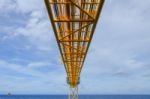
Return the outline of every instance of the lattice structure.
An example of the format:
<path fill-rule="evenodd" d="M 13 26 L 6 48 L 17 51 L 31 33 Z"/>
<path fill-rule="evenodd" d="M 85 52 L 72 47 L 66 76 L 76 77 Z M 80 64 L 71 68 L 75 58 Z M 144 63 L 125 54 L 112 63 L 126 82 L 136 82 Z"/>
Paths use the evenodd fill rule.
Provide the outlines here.
<path fill-rule="evenodd" d="M 78 99 L 78 87 L 75 87 L 71 88 L 70 86 L 69 92 L 68 99 Z"/>
<path fill-rule="evenodd" d="M 67 81 L 70 86 L 70 87 L 75 88 L 78 86 L 80 77 L 81 70 L 83 66 L 86 56 L 96 25 L 102 8 L 104 1 L 105 0 L 45 0 L 45 2 L 48 12 L 51 22 L 56 38 L 60 51 L 62 58 L 67 74 Z"/>

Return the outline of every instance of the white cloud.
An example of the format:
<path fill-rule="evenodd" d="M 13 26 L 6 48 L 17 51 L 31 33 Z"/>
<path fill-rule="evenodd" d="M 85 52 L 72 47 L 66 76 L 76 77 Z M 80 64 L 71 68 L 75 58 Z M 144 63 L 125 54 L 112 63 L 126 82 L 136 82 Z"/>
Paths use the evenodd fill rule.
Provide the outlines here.
<path fill-rule="evenodd" d="M 26 66 L 12 63 L 10 63 L 4 60 L 0 60 L 0 65 L 1 67 L 0 68 L 5 69 L 9 69 L 14 71 L 15 72 L 16 72 L 29 75 L 34 76 L 42 76 L 43 74 L 39 72 L 35 71 L 34 71 L 31 69 L 27 69 Z"/>
<path fill-rule="evenodd" d="M 12 27 L 7 28 L 9 32 L 12 31 L 9 33 L 3 37 L 3 40 L 16 39 L 15 37 L 22 36 L 24 36 L 30 43 L 31 41 L 31 45 L 35 46 L 38 49 L 42 51 L 47 51 L 51 50 L 50 43 L 51 41 L 52 43 L 54 38 L 52 29 L 50 28 L 50 24 L 46 10 L 43 0 L 16 0 L 12 1 L 2 0 L 1 3 L 2 7 L 6 6 L 11 7 L 13 4 L 14 8 L 12 9 L 7 9 L 14 13 L 14 15 L 20 14 L 24 14 L 21 16 L 27 16 L 27 18 L 25 18 L 24 25 L 23 25 L 16 27 L 15 28 L 12 24 Z M 8 16 L 9 12 L 9 11 L 6 11 Z M 17 20 L 16 18 L 15 20 Z M 5 28 L 4 26 L 3 28 Z"/>
<path fill-rule="evenodd" d="M 39 10 L 43 9 L 43 0 L 16 0 L 16 3 L 18 11 L 20 11 L 22 13 L 26 13 L 31 12 L 35 10 Z"/>
<path fill-rule="evenodd" d="M 51 56 L 49 60 L 55 61 L 53 63 L 45 61 L 43 61 L 42 56 L 45 55 L 53 55 L 53 52 L 49 52 L 56 47 L 56 43 L 54 47 L 52 42 L 55 42 L 54 38 L 55 38 L 50 27 L 50 24 L 46 10 L 43 0 L 15 0 L 8 4 L 6 0 L 2 3 L 6 6 L 14 5 L 13 9 L 9 9 L 4 13 L 8 16 L 11 16 L 13 12 L 13 16 L 17 16 L 19 15 L 23 18 L 24 22 L 23 24 L 14 28 L 14 27 L 13 23 L 12 26 L 9 30 L 5 29 L 10 32 L 6 34 L 8 35 L 3 36 L 3 42 L 7 41 L 8 42 L 18 48 L 14 48 L 17 50 L 12 50 L 12 52 L 16 51 L 14 52 L 21 51 L 17 49 L 22 49 L 22 51 L 28 50 L 29 51 L 34 49 L 34 54 L 36 51 L 36 55 L 41 55 L 41 59 L 37 59 L 42 61 L 31 61 L 30 59 L 25 60 L 27 59 L 20 58 L 24 56 L 15 55 L 15 59 L 13 56 L 8 56 L 11 58 L 7 59 L 1 59 L 0 62 L 0 68 L 2 71 L 5 70 L 5 72 L 1 72 L 0 79 L 0 87 L 1 87 L 0 91 L 3 92 L 5 91 L 6 93 L 10 91 L 13 93 L 32 93 L 30 94 L 39 93 L 39 94 L 46 93 L 44 94 L 54 93 L 54 94 L 63 92 L 60 90 L 67 88 L 66 85 L 66 76 L 65 72 L 64 67 L 59 65 L 55 58 L 56 58 L 57 55 L 53 56 Z M 22 39 L 22 43 L 25 42 L 29 42 L 28 45 L 24 45 L 24 46 L 25 47 L 21 48 L 15 44 L 13 44 L 10 41 L 20 38 L 21 37 L 25 38 L 24 41 Z M 49 72 L 42 71 L 43 68 L 49 68 Z M 12 20 L 13 21 L 17 21 L 18 19 L 17 18 Z M 25 61 L 26 64 L 21 64 Z M 45 50 L 46 52 L 48 54 L 45 54 Z M 14 58 L 11 60 L 9 59 Z M 25 52 L 20 52 L 23 53 Z"/>
<path fill-rule="evenodd" d="M 136 0 L 130 1 L 131 0 L 121 1 L 117 0 L 113 1 L 109 2 L 111 1 L 106 0 L 103 11 L 102 12 L 99 23 L 98 23 L 88 55 L 81 75 L 81 88 L 82 86 L 85 88 L 80 90 L 84 93 L 85 89 L 87 93 L 94 93 L 92 94 L 99 93 L 105 94 L 107 93 L 109 94 L 114 93 L 116 94 L 121 93 L 121 94 L 125 93 L 129 93 L 133 94 L 138 93 L 148 93 L 150 89 L 150 84 L 148 84 L 149 80 L 149 78 L 145 78 L 145 74 L 149 75 L 149 71 L 148 66 L 150 65 L 150 61 L 145 57 L 150 54 L 149 53 L 149 49 L 148 44 L 150 43 L 149 26 L 150 25 L 149 18 L 150 14 L 148 14 L 149 2 L 150 4 L 149 0 L 144 2 L 140 0 Z M 142 83 L 144 83 L 147 85 L 142 85 Z"/>
<path fill-rule="evenodd" d="M 38 49 L 43 50 L 50 50 L 50 44 L 48 43 L 52 42 L 52 37 L 53 37 L 51 32 L 50 31 L 49 24 L 48 20 L 41 20 L 37 18 L 32 17 L 34 18 L 29 19 L 25 27 L 19 27 L 16 31 L 17 34 L 20 35 L 25 36 L 32 44 L 36 45 Z"/>
<path fill-rule="evenodd" d="M 14 10 L 16 6 L 13 0 L 0 0 L 0 13 L 1 15 L 0 16 L 7 12 L 13 11 Z"/>
<path fill-rule="evenodd" d="M 28 64 L 28 66 L 27 66 L 28 68 L 40 68 L 40 67 L 46 68 L 47 66 L 52 65 L 51 63 L 48 62 L 35 62 L 35 63 L 30 63 L 30 64 Z M 46 66 L 46 67 L 45 67 Z"/>
<path fill-rule="evenodd" d="M 17 93 L 19 94 L 31 92 L 30 94 L 34 94 L 37 93 L 42 94 L 40 93 L 46 94 L 50 94 L 47 92 L 54 93 L 61 93 L 60 89 L 64 89 L 67 88 L 65 80 L 65 71 L 63 70 L 63 66 L 62 68 L 58 68 L 59 66 L 56 68 L 58 69 L 54 71 L 52 70 L 48 70 L 51 72 L 42 72 L 38 70 L 34 69 L 40 67 L 45 68 L 47 68 L 43 66 L 46 64 L 46 65 L 49 63 L 45 62 L 33 62 L 26 65 L 29 65 L 27 66 L 26 66 L 19 64 L 11 63 L 4 60 L 0 60 L 0 70 L 10 71 L 6 74 L 1 73 L 0 78 L 0 87 L 1 87 L 0 91 L 4 93 L 5 94 L 4 92 L 6 92 L 6 93 L 10 91 L 13 93 Z M 33 89 L 36 90 L 38 91 L 33 91 Z M 47 66 L 50 67 L 50 66 L 51 65 Z M 16 75 L 17 74 L 19 75 Z M 45 91 L 42 91 L 43 90 Z"/>
<path fill-rule="evenodd" d="M 124 1 L 116 0 L 106 0 L 101 16 L 100 21 L 97 26 L 89 52 L 81 75 L 81 79 L 80 92 L 83 93 L 105 93 L 103 94 L 110 93 L 148 93 L 150 89 L 149 78 L 149 64 L 150 66 L 149 54 L 150 46 L 149 48 L 150 39 L 149 28 L 150 24 L 149 19 L 150 16 L 149 11 L 149 6 L 150 2 L 148 0 L 144 1 L 138 0 L 128 0 Z M 23 66 L 19 64 L 10 63 L 4 60 L 0 60 L 0 69 L 14 70 L 13 71 L 33 76 L 37 76 L 34 78 L 24 77 L 24 78 L 16 76 L 11 75 L 0 75 L 1 79 L 0 87 L 5 90 L 6 89 L 15 88 L 14 91 L 19 92 L 32 92 L 34 89 L 31 89 L 31 86 L 35 88 L 35 91 L 40 93 L 39 89 L 44 90 L 43 93 L 48 93 L 46 92 L 55 93 L 62 93 L 65 91 L 62 89 L 66 88 L 65 81 L 65 71 L 63 70 L 63 66 L 56 65 L 45 61 L 38 61 L 33 62 L 29 61 L 27 65 Z M 26 38 L 30 43 L 30 44 L 26 46 L 28 50 L 33 47 L 37 48 L 37 50 L 44 51 L 55 51 L 56 43 L 52 31 L 44 4 L 43 0 L 17 0 L 14 2 L 6 0 L 1 0 L 0 13 L 2 13 L 2 7 L 6 7 L 6 11 L 11 12 L 13 9 L 16 14 L 22 14 L 27 17 L 23 25 L 16 28 L 11 28 L 10 30 L 15 29 L 13 35 L 4 36 L 6 40 L 13 36 L 12 40 L 18 38 L 16 37 L 22 36 Z M 34 68 L 48 67 L 47 65 L 55 66 L 59 70 L 54 70 L 52 69 L 49 73 L 45 72 L 43 73 Z M 24 84 L 24 81 L 28 80 L 32 80 Z M 57 63 L 58 58 L 57 58 L 54 63 Z M 56 56 L 51 56 L 52 58 L 56 58 Z M 10 83 L 11 81 L 15 82 L 14 84 Z M 3 87 L 9 84 L 9 87 Z M 37 81 L 36 77 L 39 79 Z M 8 6 L 5 4 L 8 3 Z M 19 83 L 16 82 L 19 80 Z"/>

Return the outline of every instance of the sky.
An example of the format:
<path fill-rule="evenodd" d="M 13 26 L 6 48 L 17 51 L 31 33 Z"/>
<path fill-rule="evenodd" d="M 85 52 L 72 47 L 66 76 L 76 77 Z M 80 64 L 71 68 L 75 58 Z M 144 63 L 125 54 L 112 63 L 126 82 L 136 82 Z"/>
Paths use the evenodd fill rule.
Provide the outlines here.
<path fill-rule="evenodd" d="M 150 0 L 106 0 L 99 20 L 88 52 L 84 66 L 81 73 L 79 89 L 79 94 L 150 94 L 150 35 L 150 5 Z M 60 55 L 53 31 L 49 20 L 45 5 L 43 0 L 0 0 L 0 94 L 5 94 L 9 92 L 16 94 L 67 94 L 69 89 L 66 83 L 66 75 L 64 67 L 60 60 Z"/>

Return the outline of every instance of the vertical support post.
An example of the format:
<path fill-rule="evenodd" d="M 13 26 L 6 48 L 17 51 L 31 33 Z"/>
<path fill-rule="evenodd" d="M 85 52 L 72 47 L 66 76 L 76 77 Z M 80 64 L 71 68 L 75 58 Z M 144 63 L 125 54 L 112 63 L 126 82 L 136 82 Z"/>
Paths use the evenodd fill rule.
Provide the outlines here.
<path fill-rule="evenodd" d="M 70 87 L 69 89 L 69 92 L 68 99 L 78 99 L 78 86 L 74 87 Z"/>

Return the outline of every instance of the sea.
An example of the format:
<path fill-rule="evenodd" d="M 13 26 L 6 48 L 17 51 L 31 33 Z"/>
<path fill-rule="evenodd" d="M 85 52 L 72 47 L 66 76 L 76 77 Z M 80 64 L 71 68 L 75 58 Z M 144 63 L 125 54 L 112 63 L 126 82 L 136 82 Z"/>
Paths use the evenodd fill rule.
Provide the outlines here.
<path fill-rule="evenodd" d="M 150 95 L 79 95 L 79 99 L 150 99 Z M 8 95 L 10 96 L 6 95 L 0 95 L 0 99 L 68 99 L 68 96 L 66 95 Z"/>

